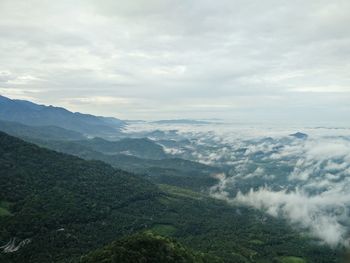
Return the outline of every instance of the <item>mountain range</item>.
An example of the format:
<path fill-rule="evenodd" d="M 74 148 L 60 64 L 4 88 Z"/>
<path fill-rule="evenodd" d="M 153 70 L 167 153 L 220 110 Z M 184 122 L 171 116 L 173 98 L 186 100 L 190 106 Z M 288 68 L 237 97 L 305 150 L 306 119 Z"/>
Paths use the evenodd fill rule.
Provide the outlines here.
<path fill-rule="evenodd" d="M 6 121 L 19 123 L 34 126 L 57 126 L 69 130 L 81 133 L 85 135 L 94 136 L 114 136 L 119 133 L 121 128 L 125 125 L 125 122 L 116 118 L 96 116 L 88 114 L 84 114 L 77 112 L 72 112 L 60 107 L 49 106 L 36 104 L 32 102 L 23 100 L 11 99 L 0 95 L 0 119 Z"/>

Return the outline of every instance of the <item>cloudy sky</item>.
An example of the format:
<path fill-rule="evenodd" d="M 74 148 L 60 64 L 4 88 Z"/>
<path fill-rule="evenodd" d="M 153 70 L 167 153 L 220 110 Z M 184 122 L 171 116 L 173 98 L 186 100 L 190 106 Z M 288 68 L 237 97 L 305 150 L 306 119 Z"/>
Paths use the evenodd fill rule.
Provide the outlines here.
<path fill-rule="evenodd" d="M 253 122 L 276 122 L 338 124 L 346 125 L 350 115 L 350 1 L 302 0 L 287 1 L 279 0 L 215 0 L 132 0 L 128 1 L 114 0 L 94 1 L 90 0 L 72 1 L 0 0 L 0 94 L 14 98 L 28 99 L 40 103 L 62 106 L 71 110 L 118 117 L 126 119 L 217 118 Z"/>

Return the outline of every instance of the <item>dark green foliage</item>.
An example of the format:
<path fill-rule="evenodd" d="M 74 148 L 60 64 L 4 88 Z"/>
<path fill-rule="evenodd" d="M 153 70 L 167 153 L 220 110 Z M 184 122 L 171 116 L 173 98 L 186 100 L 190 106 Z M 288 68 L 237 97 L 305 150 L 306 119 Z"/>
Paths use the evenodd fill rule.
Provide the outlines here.
<path fill-rule="evenodd" d="M 99 249 L 81 258 L 80 263 L 98 263 L 102 262 L 107 263 L 114 263 L 118 262 L 129 263 L 151 263 L 155 262 L 170 263 L 195 263 L 224 262 L 218 258 L 201 253 L 195 252 L 190 249 L 185 247 L 174 240 L 157 235 L 156 235 L 149 231 L 142 233 L 138 234 L 116 241 L 109 245 L 101 249 Z"/>
<path fill-rule="evenodd" d="M 134 156 L 122 154 L 107 154 L 100 152 L 96 149 L 92 149 L 89 141 L 72 142 L 60 141 L 52 141 L 32 140 L 32 141 L 50 149 L 78 156 L 88 160 L 101 160 L 117 168 L 120 168 L 127 171 L 145 176 L 154 183 L 167 184 L 182 187 L 189 188 L 196 191 L 203 190 L 217 183 L 217 180 L 210 176 L 214 173 L 218 173 L 219 169 L 196 162 L 191 161 L 178 158 L 170 158 L 159 160 L 154 160 L 141 158 Z M 104 142 L 108 143 L 108 141 L 103 140 Z"/>
<path fill-rule="evenodd" d="M 109 236 L 117 236 L 128 232 L 132 228 L 142 228 L 142 223 L 137 223 L 138 219 L 118 211 L 132 202 L 139 202 L 142 208 L 142 203 L 150 203 L 161 193 L 155 186 L 131 174 L 115 169 L 101 162 L 95 161 L 88 162 L 78 158 L 43 149 L 6 135 L 0 132 L 0 199 L 12 203 L 11 210 L 13 216 L 0 217 L 0 247 L 14 237 L 21 239 L 29 238 L 33 240 L 30 251 L 23 249 L 23 253 L 14 253 L 15 258 L 25 256 L 33 249 L 33 260 L 47 257 L 48 253 L 58 256 L 57 260 L 67 253 L 71 256 L 78 255 L 99 243 L 109 239 Z M 106 235 L 107 225 L 110 229 L 110 233 Z M 135 212 L 142 214 L 142 209 Z M 65 229 L 62 233 L 56 230 Z"/>

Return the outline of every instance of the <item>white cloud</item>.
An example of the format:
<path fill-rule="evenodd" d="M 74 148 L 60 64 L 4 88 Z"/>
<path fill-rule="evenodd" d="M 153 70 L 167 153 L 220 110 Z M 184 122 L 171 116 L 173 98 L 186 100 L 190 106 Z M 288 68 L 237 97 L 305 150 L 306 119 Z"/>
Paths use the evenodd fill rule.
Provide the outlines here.
<path fill-rule="evenodd" d="M 120 104 L 129 104 L 130 102 L 130 100 L 126 98 L 115 97 L 105 96 L 94 96 L 92 97 L 87 97 L 69 98 L 65 99 L 68 103 L 73 104 L 84 104 L 97 105 Z"/>
<path fill-rule="evenodd" d="M 336 246 L 340 243 L 345 246 L 349 246 L 349 240 L 347 227 L 341 221 L 344 216 L 348 217 L 348 207 L 350 203 L 350 195 L 344 192 L 345 188 L 326 191 L 319 195 L 312 196 L 298 189 L 292 192 L 282 191 L 273 191 L 267 188 L 261 188 L 257 191 L 251 190 L 246 194 L 238 193 L 234 201 L 243 204 L 255 207 L 264 210 L 271 215 L 276 217 L 281 216 L 289 219 L 292 223 L 300 225 L 311 230 L 312 234 L 332 246 Z"/>
<path fill-rule="evenodd" d="M 273 216 L 286 218 L 296 229 L 301 228 L 312 236 L 331 246 L 343 245 L 349 247 L 350 229 L 350 176 L 350 130 L 346 128 L 298 128 L 260 127 L 234 124 L 192 126 L 188 125 L 171 125 L 161 126 L 146 124 L 147 130 L 176 130 L 177 139 L 186 138 L 191 140 L 191 147 L 181 147 L 180 156 L 189 156 L 195 160 L 205 163 L 225 168 L 226 173 L 214 175 L 220 182 L 209 190 L 213 197 L 225 200 L 230 203 L 251 206 L 264 211 Z M 289 134 L 295 133 L 296 129 L 309 135 L 307 139 L 292 138 Z M 179 148 L 175 147 L 174 152 Z"/>
<path fill-rule="evenodd" d="M 129 118 L 166 118 L 182 116 L 193 118 L 219 118 L 256 121 L 320 122 L 324 120 L 344 123 L 345 117 L 349 115 L 349 46 L 348 15 L 343 11 L 349 9 L 349 2 L 302 1 L 282 2 L 273 0 L 251 3 L 239 0 L 214 2 L 208 1 L 197 1 L 185 2 L 136 0 L 132 2 L 112 1 L 61 1 L 48 4 L 42 1 L 3 0 L 0 4 L 0 72 L 11 72 L 20 77 L 7 83 L 3 88 L 17 88 L 21 86 L 42 91 L 34 95 L 36 100 L 59 105 L 69 98 L 81 97 L 83 93 L 93 97 L 143 98 L 133 107 L 118 108 L 77 104 L 72 107 L 78 110 L 107 115 L 121 114 Z M 181 108 L 187 109 L 179 114 Z"/>
<path fill-rule="evenodd" d="M 302 87 L 290 89 L 289 91 L 295 92 L 299 92 L 318 93 L 346 93 L 350 92 L 350 86 L 346 86 L 348 85 L 344 86 L 325 86 L 307 87 Z"/>

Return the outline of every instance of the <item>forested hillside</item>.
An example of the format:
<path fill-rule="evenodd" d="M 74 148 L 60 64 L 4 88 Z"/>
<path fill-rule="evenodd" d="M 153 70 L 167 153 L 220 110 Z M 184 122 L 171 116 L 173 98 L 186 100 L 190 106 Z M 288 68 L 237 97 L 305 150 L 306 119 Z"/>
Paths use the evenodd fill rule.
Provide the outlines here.
<path fill-rule="evenodd" d="M 98 147 L 94 147 L 90 145 L 90 141 L 96 141 L 94 140 L 66 141 L 42 140 L 28 138 L 27 139 L 40 145 L 57 151 L 78 156 L 87 160 L 99 160 L 107 163 L 116 168 L 119 168 L 132 173 L 140 174 L 155 183 L 168 184 L 181 187 L 189 188 L 197 191 L 208 190 L 209 187 L 217 183 L 217 179 L 213 178 L 212 175 L 221 171 L 218 168 L 195 162 L 179 158 L 173 158 L 170 156 L 164 159 L 159 160 L 142 158 L 132 155 L 119 153 L 115 154 L 107 154 Z M 144 141 L 139 139 L 127 139 L 129 140 L 122 140 L 121 144 L 126 144 L 127 141 L 133 142 L 134 153 L 143 151 L 142 144 L 135 146 L 135 142 Z M 157 156 L 157 151 L 153 152 L 150 148 L 148 151 L 151 159 L 153 155 Z M 118 145 L 120 141 L 110 142 L 112 145 Z M 109 141 L 103 140 L 104 144 Z M 153 141 L 152 145 L 156 145 Z"/>
<path fill-rule="evenodd" d="M 32 262 L 46 259 L 63 260 L 68 256 L 73 257 L 96 246 L 106 240 L 111 240 L 124 232 L 126 233 L 143 227 L 141 222 L 137 224 L 138 220 L 142 221 L 143 209 L 147 209 L 157 196 L 162 195 L 157 187 L 146 181 L 131 174 L 111 168 L 110 166 L 98 161 L 87 161 L 41 148 L 1 133 L 0 138 L 0 183 L 1 187 L 0 200 L 9 204 L 8 209 L 12 215 L 0 217 L 2 245 L 13 238 L 20 240 L 31 239 L 29 246 L 23 248 L 20 253 L 1 254 L 1 256 L 15 261 L 25 257 Z M 131 213 L 141 215 L 137 219 L 127 213 L 118 211 L 131 203 L 137 203 L 139 209 Z"/>
<path fill-rule="evenodd" d="M 153 262 L 172 263 L 180 262 L 195 263 L 219 263 L 223 261 L 216 257 L 211 256 L 207 254 L 196 252 L 188 248 L 183 246 L 174 240 L 160 236 L 148 231 L 148 232 L 138 234 L 130 236 L 114 242 L 106 247 L 97 250 L 81 258 L 80 263 L 98 263 L 102 262 L 107 263 L 119 262 L 128 263 L 142 262 L 149 263 Z"/>

